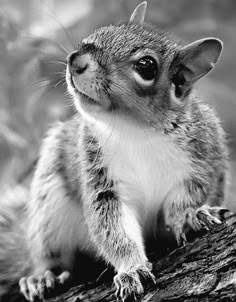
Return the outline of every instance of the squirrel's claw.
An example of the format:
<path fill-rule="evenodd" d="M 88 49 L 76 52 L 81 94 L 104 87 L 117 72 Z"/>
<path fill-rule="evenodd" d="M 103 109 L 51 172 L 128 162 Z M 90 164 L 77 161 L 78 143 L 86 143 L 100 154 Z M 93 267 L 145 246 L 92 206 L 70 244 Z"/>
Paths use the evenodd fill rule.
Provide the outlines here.
<path fill-rule="evenodd" d="M 208 205 L 204 205 L 197 209 L 189 209 L 186 213 L 186 222 L 189 227 L 195 231 L 198 231 L 204 229 L 208 230 L 214 226 L 215 225 L 221 224 L 223 220 L 228 216 L 224 215 L 231 212 L 230 211 L 222 207 L 212 207 Z"/>
<path fill-rule="evenodd" d="M 46 271 L 43 276 L 33 277 L 35 276 L 24 277 L 19 280 L 20 291 L 27 301 L 33 302 L 38 299 L 43 300 L 45 296 L 45 293 L 50 291 L 52 289 L 58 284 L 61 285 L 68 281 L 70 277 L 70 273 L 66 271 L 61 274 L 57 277 L 50 271 Z"/>
<path fill-rule="evenodd" d="M 117 289 L 115 293 L 117 297 L 121 298 L 122 301 L 126 301 L 127 299 L 132 297 L 136 301 L 138 297 L 143 294 L 144 290 L 143 286 L 140 280 L 140 277 L 146 280 L 150 280 L 154 283 L 156 282 L 155 277 L 151 272 L 147 266 L 141 265 L 141 266 L 131 270 L 129 272 L 125 272 L 119 273 L 114 277 L 114 283 Z"/>
<path fill-rule="evenodd" d="M 178 246 L 182 246 L 187 242 L 186 235 L 186 230 L 190 229 L 196 232 L 204 230 L 208 230 L 207 231 L 216 225 L 221 224 L 224 219 L 229 215 L 230 211 L 224 208 L 220 207 L 212 207 L 208 205 L 204 205 L 196 209 L 190 208 L 185 211 L 180 215 L 173 217 L 169 227 L 173 232 L 175 236 Z"/>
<path fill-rule="evenodd" d="M 137 272 L 129 272 L 127 273 L 121 273 L 117 274 L 114 278 L 114 282 L 117 289 L 115 293 L 117 297 L 121 298 L 122 301 L 126 301 L 126 299 L 127 299 L 134 296 L 141 295 L 143 292 L 143 287 L 140 280 Z"/>

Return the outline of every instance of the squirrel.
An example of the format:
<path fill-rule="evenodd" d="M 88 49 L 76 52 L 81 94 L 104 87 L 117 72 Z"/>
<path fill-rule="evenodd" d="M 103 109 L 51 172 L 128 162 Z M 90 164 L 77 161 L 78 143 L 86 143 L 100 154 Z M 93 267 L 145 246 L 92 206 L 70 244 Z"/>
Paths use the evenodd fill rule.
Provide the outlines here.
<path fill-rule="evenodd" d="M 79 43 L 78 48 L 67 57 L 66 78 L 68 90 L 73 99 L 77 114 L 70 120 L 59 122 L 49 132 L 43 143 L 31 186 L 29 199 L 24 203 L 24 212 L 20 206 L 1 207 L 0 245 L 0 290 L 4 292 L 7 281 L 19 282 L 19 290 L 28 301 L 43 299 L 45 292 L 56 284 L 66 282 L 70 277 L 76 250 L 103 260 L 115 269 L 114 281 L 117 296 L 124 300 L 131 296 L 136 297 L 144 292 L 143 280 L 156 281 L 146 251 L 149 238 L 156 238 L 159 233 L 158 217 L 161 216 L 165 232 L 179 245 L 186 243 L 187 230 L 199 231 L 220 223 L 223 206 L 228 154 L 225 135 L 219 119 L 213 110 L 199 98 L 194 88 L 194 84 L 213 69 L 221 54 L 223 45 L 218 38 L 205 38 L 184 46 L 161 31 L 144 23 L 147 2 L 137 5 L 129 21 L 97 29 Z M 61 268 L 59 275 L 52 272 L 55 267 Z"/>

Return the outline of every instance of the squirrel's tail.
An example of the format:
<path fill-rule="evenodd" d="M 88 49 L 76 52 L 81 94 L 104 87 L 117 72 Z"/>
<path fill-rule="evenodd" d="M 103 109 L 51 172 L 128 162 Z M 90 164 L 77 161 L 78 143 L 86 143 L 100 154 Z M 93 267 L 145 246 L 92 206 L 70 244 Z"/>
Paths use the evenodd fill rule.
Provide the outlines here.
<path fill-rule="evenodd" d="M 28 193 L 26 189 L 20 186 L 8 191 L 0 197 L 0 301 L 19 301 L 19 293 L 18 280 L 30 270 L 30 259 L 25 236 L 25 229 L 24 225 L 26 220 L 25 218 L 26 214 L 26 204 L 28 197 Z"/>

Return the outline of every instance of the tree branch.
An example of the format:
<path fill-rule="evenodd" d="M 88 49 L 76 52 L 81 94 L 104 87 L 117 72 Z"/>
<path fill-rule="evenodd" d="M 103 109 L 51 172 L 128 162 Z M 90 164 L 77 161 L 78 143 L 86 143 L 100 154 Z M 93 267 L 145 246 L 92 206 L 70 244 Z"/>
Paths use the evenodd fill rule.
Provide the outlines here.
<path fill-rule="evenodd" d="M 154 263 L 154 273 L 158 281 L 155 286 L 147 284 L 146 293 L 140 300 L 141 302 L 178 301 L 236 301 L 236 215 L 227 218 L 224 223 L 209 231 L 208 233 L 183 247 L 176 250 L 162 259 Z M 77 301 L 92 302 L 118 301 L 114 295 L 115 289 L 111 283 L 101 284 L 95 282 L 85 285 L 81 285 L 73 288 L 66 293 L 54 298 L 46 300 L 49 302 L 73 302 Z"/>

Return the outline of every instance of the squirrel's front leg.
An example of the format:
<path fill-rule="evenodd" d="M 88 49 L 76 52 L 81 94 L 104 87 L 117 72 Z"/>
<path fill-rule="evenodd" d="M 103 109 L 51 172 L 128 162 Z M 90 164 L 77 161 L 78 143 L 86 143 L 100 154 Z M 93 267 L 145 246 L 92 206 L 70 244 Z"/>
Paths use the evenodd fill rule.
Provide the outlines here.
<path fill-rule="evenodd" d="M 155 280 L 151 272 L 151 264 L 149 263 L 145 254 L 141 230 L 140 226 L 134 212 L 124 203 L 118 197 L 113 181 L 108 180 L 107 169 L 99 165 L 99 157 L 96 164 L 87 162 L 85 174 L 87 175 L 87 180 L 84 186 L 84 194 L 83 203 L 85 216 L 91 238 L 97 247 L 97 251 L 100 256 L 104 258 L 107 262 L 112 264 L 117 272 L 117 274 L 114 278 L 114 282 L 116 286 L 118 295 L 124 300 L 129 296 L 137 296 L 143 292 L 143 287 L 139 277 Z"/>

